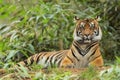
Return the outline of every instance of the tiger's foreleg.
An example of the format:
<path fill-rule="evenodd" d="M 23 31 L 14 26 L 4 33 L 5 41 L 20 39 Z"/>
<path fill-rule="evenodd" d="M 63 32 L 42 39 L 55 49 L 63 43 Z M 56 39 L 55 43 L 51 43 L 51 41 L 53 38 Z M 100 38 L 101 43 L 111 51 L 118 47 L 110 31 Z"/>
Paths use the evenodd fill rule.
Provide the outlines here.
<path fill-rule="evenodd" d="M 96 59 L 89 63 L 91 64 L 88 64 L 96 67 L 102 67 L 104 64 L 103 60 L 102 55 L 96 58 Z"/>
<path fill-rule="evenodd" d="M 74 68 L 74 64 L 72 60 L 72 58 L 71 60 L 68 56 L 64 58 L 61 62 L 60 67 L 63 68 Z"/>

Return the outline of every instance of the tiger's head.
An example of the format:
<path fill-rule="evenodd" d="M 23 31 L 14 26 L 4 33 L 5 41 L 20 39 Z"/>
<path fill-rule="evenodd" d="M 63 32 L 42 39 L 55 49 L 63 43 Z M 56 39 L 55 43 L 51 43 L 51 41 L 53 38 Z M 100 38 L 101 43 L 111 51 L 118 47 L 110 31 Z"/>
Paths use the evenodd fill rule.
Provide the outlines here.
<path fill-rule="evenodd" d="M 75 17 L 76 23 L 76 27 L 74 31 L 73 38 L 74 36 L 74 40 L 79 41 L 83 43 L 91 43 L 92 42 L 101 40 L 102 34 L 101 29 L 98 24 L 98 17 L 94 19 L 88 19 L 80 20 L 79 18 Z"/>

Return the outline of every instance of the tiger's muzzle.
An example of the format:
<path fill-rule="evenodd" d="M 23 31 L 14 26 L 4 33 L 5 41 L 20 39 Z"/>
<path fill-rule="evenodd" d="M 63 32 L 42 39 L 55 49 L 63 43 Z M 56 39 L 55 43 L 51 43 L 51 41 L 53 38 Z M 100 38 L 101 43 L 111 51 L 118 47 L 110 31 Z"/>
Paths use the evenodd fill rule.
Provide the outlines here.
<path fill-rule="evenodd" d="M 84 43 L 88 43 L 92 42 L 92 38 L 91 35 L 87 34 L 83 36 L 83 41 Z"/>

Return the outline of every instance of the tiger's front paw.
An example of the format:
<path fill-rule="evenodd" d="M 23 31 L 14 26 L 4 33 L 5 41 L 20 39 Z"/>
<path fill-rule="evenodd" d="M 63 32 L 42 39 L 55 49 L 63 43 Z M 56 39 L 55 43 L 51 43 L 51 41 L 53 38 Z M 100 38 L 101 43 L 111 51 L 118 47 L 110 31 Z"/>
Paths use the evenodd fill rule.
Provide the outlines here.
<path fill-rule="evenodd" d="M 69 58 L 65 57 L 61 62 L 60 67 L 63 68 L 74 68 L 73 60 L 72 62 Z"/>

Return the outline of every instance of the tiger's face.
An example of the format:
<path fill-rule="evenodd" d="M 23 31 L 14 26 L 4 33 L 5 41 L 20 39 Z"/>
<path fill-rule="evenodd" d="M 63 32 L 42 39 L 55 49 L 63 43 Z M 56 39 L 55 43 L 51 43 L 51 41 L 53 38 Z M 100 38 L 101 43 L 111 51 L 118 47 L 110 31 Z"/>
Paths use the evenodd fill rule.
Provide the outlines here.
<path fill-rule="evenodd" d="M 83 43 L 90 43 L 94 41 L 98 41 L 101 40 L 102 34 L 101 29 L 98 24 L 98 20 L 97 22 L 98 18 L 92 19 L 87 19 L 81 20 L 77 18 L 75 18 L 76 22 L 76 27 L 74 31 L 73 38 L 74 36 L 74 40 L 81 41 Z"/>

